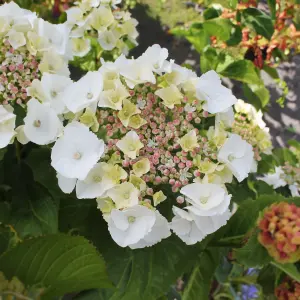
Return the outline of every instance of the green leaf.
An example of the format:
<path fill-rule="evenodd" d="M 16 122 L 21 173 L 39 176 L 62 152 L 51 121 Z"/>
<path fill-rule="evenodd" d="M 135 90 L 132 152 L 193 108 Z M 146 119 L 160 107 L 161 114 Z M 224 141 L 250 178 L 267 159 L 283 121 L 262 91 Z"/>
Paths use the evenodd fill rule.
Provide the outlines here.
<path fill-rule="evenodd" d="M 28 165 L 23 160 L 19 163 L 14 160 L 14 152 L 9 151 L 5 157 L 4 161 L 5 179 L 4 183 L 11 187 L 11 209 L 10 218 L 6 222 L 14 227 L 20 237 L 23 238 L 30 236 L 37 236 L 45 234 L 56 233 L 58 229 L 58 205 L 59 199 L 54 199 L 45 187 L 34 181 L 32 172 Z M 50 165 L 44 170 L 45 174 L 50 169 Z"/>
<path fill-rule="evenodd" d="M 214 70 L 216 69 L 219 62 L 219 58 L 216 49 L 215 49 L 211 47 L 207 47 L 203 52 L 200 57 L 200 64 L 201 72 L 204 73 L 210 70 Z"/>
<path fill-rule="evenodd" d="M 277 262 L 274 261 L 270 263 L 274 266 L 275 266 L 279 269 L 285 273 L 290 277 L 294 279 L 295 281 L 300 282 L 300 273 L 296 266 L 297 265 L 291 264 L 293 263 L 281 264 Z"/>
<path fill-rule="evenodd" d="M 0 161 L 3 159 L 7 150 L 7 148 L 4 148 L 0 149 Z"/>
<path fill-rule="evenodd" d="M 0 202 L 0 223 L 2 223 L 7 224 L 10 216 L 10 204 L 7 202 Z"/>
<path fill-rule="evenodd" d="M 250 7 L 251 8 L 247 8 L 242 12 L 242 16 L 244 19 L 245 25 L 250 27 L 254 29 L 257 34 L 261 35 L 270 40 L 274 32 L 274 27 L 271 18 L 260 10 L 256 8 Z"/>
<path fill-rule="evenodd" d="M 254 227 L 259 216 L 260 211 L 262 211 L 265 207 L 269 206 L 273 203 L 283 201 L 292 201 L 295 199 L 291 198 L 287 199 L 280 195 L 264 195 L 260 197 L 255 200 L 250 199 L 243 202 L 239 207 L 235 214 L 231 218 L 228 222 L 226 226 L 226 236 L 237 236 L 245 234 Z"/>
<path fill-rule="evenodd" d="M 237 80 L 245 83 L 254 84 L 261 84 L 262 82 L 256 71 L 255 67 L 251 61 L 245 60 L 240 60 L 232 63 L 221 72 L 220 73 L 222 76 Z"/>
<path fill-rule="evenodd" d="M 171 33 L 177 36 L 186 38 L 195 48 L 197 51 L 201 53 L 204 48 L 211 43 L 210 42 L 209 36 L 203 28 L 203 27 L 202 23 L 195 23 L 190 27 L 192 28 L 187 29 L 183 27 L 176 27 L 170 30 Z"/>
<path fill-rule="evenodd" d="M 293 152 L 286 148 L 277 148 L 273 150 L 273 156 L 277 163 L 277 165 L 284 165 L 286 161 L 293 165 L 297 163 L 298 162 L 297 158 Z"/>
<path fill-rule="evenodd" d="M 269 264 L 261 269 L 258 276 L 257 281 L 257 283 L 261 285 L 263 290 L 263 294 L 266 295 L 274 295 L 274 291 L 276 286 L 276 268 Z"/>
<path fill-rule="evenodd" d="M 232 22 L 228 19 L 220 18 L 216 18 L 205 21 L 202 26 L 209 36 L 216 36 L 216 38 L 222 41 L 226 41 L 230 38 L 231 32 L 233 26 Z"/>
<path fill-rule="evenodd" d="M 229 39 L 226 42 L 227 46 L 235 46 L 239 44 L 241 42 L 242 38 L 242 32 L 241 27 L 237 25 L 233 25 L 233 30 L 231 31 L 231 35 Z"/>
<path fill-rule="evenodd" d="M 106 263 L 109 276 L 112 280 L 116 287 L 116 290 L 99 290 L 92 292 L 93 299 L 106 300 L 129 300 L 136 299 L 151 300 L 156 299 L 168 291 L 170 286 L 175 283 L 177 278 L 192 267 L 199 254 L 206 247 L 209 237 L 197 245 L 191 246 L 186 245 L 174 235 L 152 247 L 141 249 L 132 250 L 128 248 L 123 248 L 117 245 L 111 238 L 107 228 L 107 223 L 104 221 L 100 211 L 96 209 L 95 200 L 91 204 L 89 210 L 87 207 L 83 210 L 81 205 L 76 208 L 77 200 L 73 206 L 70 201 L 61 200 L 61 208 L 63 209 L 61 221 L 64 225 L 60 227 L 68 231 L 71 228 L 75 228 L 87 238 L 93 242 L 102 254 Z M 84 216 L 81 220 L 80 214 L 81 210 Z"/>
<path fill-rule="evenodd" d="M 270 99 L 270 95 L 269 90 L 262 85 L 250 84 L 243 84 L 243 90 L 246 97 L 248 101 L 246 101 L 250 103 L 258 110 L 259 110 L 263 108 L 269 103 Z"/>
<path fill-rule="evenodd" d="M 11 226 L 7 225 L 1 225 L 0 223 L 0 255 L 9 249 L 16 245 L 19 240 L 17 235 L 13 228 Z"/>
<path fill-rule="evenodd" d="M 279 79 L 279 75 L 276 69 L 276 68 L 271 67 L 265 63 L 263 67 L 263 69 L 270 77 L 271 75 L 271 78 L 275 79 Z"/>
<path fill-rule="evenodd" d="M 14 276 L 18 277 L 25 285 L 34 285 L 39 284 L 46 288 L 43 299 L 52 299 L 56 296 L 62 296 L 66 293 L 79 291 L 84 289 L 97 288 L 107 288 L 112 286 L 105 271 L 105 267 L 103 258 L 89 242 L 89 241 L 79 236 L 70 236 L 61 234 L 59 235 L 51 235 L 32 239 L 25 241 L 1 256 L 0 261 L 1 269 L 9 280 Z"/>
<path fill-rule="evenodd" d="M 276 16 L 276 0 L 267 0 L 268 5 L 270 10 L 272 19 L 275 20 Z"/>
<path fill-rule="evenodd" d="M 267 264 L 271 261 L 271 258 L 268 253 L 266 249 L 259 243 L 258 238 L 258 232 L 259 231 L 255 230 L 248 241 L 245 246 L 239 249 L 235 250 L 234 255 L 237 261 L 238 262 L 247 267 L 261 267 Z"/>
<path fill-rule="evenodd" d="M 37 236 L 45 234 L 56 233 L 58 230 L 58 208 L 56 204 L 51 196 L 45 188 L 44 188 L 37 183 L 35 185 L 31 185 L 27 186 L 26 190 L 26 194 L 22 194 L 18 193 L 15 197 L 20 197 L 24 201 L 23 204 L 16 207 L 12 210 L 11 217 L 9 223 L 14 227 L 21 238 L 32 236 Z"/>
<path fill-rule="evenodd" d="M 221 253 L 220 249 L 216 248 L 215 249 L 211 248 L 213 249 L 208 249 L 202 252 L 199 256 L 197 263 L 192 272 L 188 280 L 187 286 L 185 288 L 183 293 L 182 300 L 189 300 L 208 299 L 209 297 L 210 290 L 215 271 L 219 264 L 220 263 Z"/>
<path fill-rule="evenodd" d="M 205 20 L 207 20 L 217 18 L 221 15 L 222 11 L 220 9 L 216 9 L 212 7 L 210 7 L 206 9 L 203 14 Z"/>
<path fill-rule="evenodd" d="M 249 187 L 247 183 L 247 181 L 244 181 L 240 183 L 234 183 L 227 185 L 228 191 L 232 196 L 231 200 L 236 203 L 239 204 L 243 203 L 245 201 L 250 198 L 253 199 L 254 199 L 256 195 L 255 194 Z"/>
<path fill-rule="evenodd" d="M 39 183 L 43 186 L 52 194 L 54 198 L 58 198 L 64 195 L 60 189 L 58 185 L 56 174 L 55 170 L 51 166 L 50 168 L 51 162 L 51 148 L 38 147 L 40 148 L 32 149 L 26 158 L 26 162 L 30 167 L 33 173 L 34 180 Z"/>
<path fill-rule="evenodd" d="M 275 159 L 273 155 L 261 154 L 262 159 L 258 163 L 257 174 L 264 174 L 269 173 L 273 171 L 275 171 L 275 167 L 277 164 Z"/>

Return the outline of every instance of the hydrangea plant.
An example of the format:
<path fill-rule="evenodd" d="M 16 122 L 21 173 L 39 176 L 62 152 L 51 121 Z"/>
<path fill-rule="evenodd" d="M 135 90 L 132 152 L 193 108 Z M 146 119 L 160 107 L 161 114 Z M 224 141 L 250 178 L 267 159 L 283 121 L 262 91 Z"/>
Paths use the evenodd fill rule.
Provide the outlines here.
<path fill-rule="evenodd" d="M 296 173 L 299 145 L 294 141 L 291 149 L 273 149 L 261 112 L 236 97 L 225 87 L 215 71 L 210 71 L 200 76 L 168 59 L 168 50 L 157 45 L 150 46 L 139 58 L 127 58 L 123 54 L 114 61 L 101 60 L 101 68 L 90 71 L 74 82 L 70 77 L 68 64 L 73 57 L 71 43 L 72 35 L 79 25 L 72 28 L 66 23 L 53 25 L 11 2 L 0 7 L 0 19 L 3 24 L 1 68 L 0 149 L 0 297 L 22 299 L 53 299 L 75 291 L 75 299 L 170 299 L 255 298 L 272 293 L 282 297 L 286 295 L 297 295 L 299 248 L 299 198 L 292 198 L 297 182 Z M 294 167 L 277 180 L 266 180 L 264 175 L 281 166 L 285 160 Z M 104 20 L 98 16 L 106 8 L 99 8 L 97 1 L 84 2 L 88 12 L 94 13 L 98 26 Z M 79 22 L 76 16 L 80 5 L 69 14 Z M 270 182 L 278 188 L 268 186 Z"/>

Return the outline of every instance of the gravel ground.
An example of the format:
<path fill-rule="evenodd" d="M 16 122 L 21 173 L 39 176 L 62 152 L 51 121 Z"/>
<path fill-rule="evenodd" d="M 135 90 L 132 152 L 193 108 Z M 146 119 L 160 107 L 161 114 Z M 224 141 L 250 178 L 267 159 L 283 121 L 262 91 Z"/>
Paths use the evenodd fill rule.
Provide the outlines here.
<path fill-rule="evenodd" d="M 278 71 L 281 79 L 285 79 L 289 88 L 289 91 L 284 108 L 281 108 L 275 101 L 281 96 L 278 89 L 272 80 L 267 74 L 263 74 L 263 78 L 267 87 L 270 91 L 271 97 L 270 103 L 268 107 L 268 111 L 265 115 L 265 120 L 270 129 L 273 140 L 274 146 L 284 146 L 289 139 L 296 139 L 300 141 L 300 56 L 295 56 L 290 63 L 289 61 L 279 66 Z M 132 51 L 132 55 L 136 57 L 143 53 L 148 47 L 154 44 L 159 44 L 169 50 L 169 57 L 173 58 L 176 62 L 180 64 L 185 62 L 193 65 L 195 70 L 200 74 L 199 65 L 199 54 L 191 49 L 190 44 L 186 41 L 177 39 L 170 35 L 162 27 L 159 21 L 149 17 L 146 13 L 144 6 L 138 5 L 133 12 L 133 16 L 139 21 L 138 30 L 140 34 L 139 39 L 139 46 Z M 233 82 L 226 80 L 225 84 L 232 88 L 235 95 L 241 99 L 243 96 L 239 83 Z"/>

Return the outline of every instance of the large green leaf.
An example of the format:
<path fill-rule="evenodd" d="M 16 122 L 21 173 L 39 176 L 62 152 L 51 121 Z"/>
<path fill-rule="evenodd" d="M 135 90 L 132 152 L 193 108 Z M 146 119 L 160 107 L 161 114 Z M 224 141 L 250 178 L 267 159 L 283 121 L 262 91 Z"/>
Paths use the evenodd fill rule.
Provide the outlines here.
<path fill-rule="evenodd" d="M 4 161 L 5 179 L 5 184 L 11 187 L 10 196 L 11 194 L 11 203 L 10 218 L 6 222 L 14 227 L 20 237 L 23 238 L 30 236 L 37 236 L 45 234 L 56 233 L 58 229 L 58 207 L 59 199 L 54 199 L 47 189 L 37 182 L 34 181 L 32 170 L 29 167 L 24 161 L 17 162 L 15 159 L 13 151 L 9 151 L 5 157 Z M 49 165 L 44 171 L 45 174 L 50 167 Z"/>
<path fill-rule="evenodd" d="M 246 60 L 240 60 L 232 63 L 219 73 L 222 75 L 222 76 L 237 80 L 245 83 L 254 84 L 262 84 L 262 82 L 256 71 L 254 64 L 250 61 Z"/>
<path fill-rule="evenodd" d="M 21 238 L 24 238 L 30 236 L 37 236 L 45 234 L 56 233 L 58 229 L 58 208 L 51 195 L 42 187 L 37 183 L 34 185 L 27 186 L 26 190 L 26 194 L 20 195 L 22 194 L 17 195 L 25 202 L 18 207 L 15 207 L 11 214 L 9 222 L 16 230 Z"/>
<path fill-rule="evenodd" d="M 281 264 L 277 262 L 273 261 L 275 262 L 272 262 L 272 265 L 276 266 L 279 269 L 298 282 L 300 282 L 300 272 L 295 265 L 291 263 Z"/>
<path fill-rule="evenodd" d="M 250 238 L 244 247 L 243 247 L 239 249 L 235 250 L 234 255 L 237 261 L 246 267 L 261 267 L 267 264 L 271 261 L 271 258 L 268 253 L 266 249 L 259 243 L 258 238 L 258 230 L 254 230 L 254 231 Z"/>
<path fill-rule="evenodd" d="M 228 19 L 220 18 L 216 18 L 205 21 L 202 26 L 209 36 L 214 36 L 218 39 L 222 41 L 225 41 L 229 39 L 231 35 L 231 31 L 233 27 L 233 26 L 232 22 Z"/>
<path fill-rule="evenodd" d="M 219 248 L 211 248 L 202 252 L 199 256 L 197 263 L 192 272 L 188 280 L 187 286 L 185 288 L 183 293 L 182 300 L 189 300 L 208 299 L 209 297 L 210 290 L 215 271 L 219 264 L 221 256 L 221 252 Z"/>
<path fill-rule="evenodd" d="M 14 276 L 18 277 L 24 284 L 29 286 L 39 284 L 46 288 L 43 299 L 53 299 L 54 296 L 62 296 L 66 293 L 79 291 L 84 289 L 95 288 L 107 288 L 112 286 L 106 274 L 104 260 L 92 245 L 85 238 L 78 236 L 71 236 L 60 234 L 30 239 L 20 244 L 0 257 L 0 263 L 1 269 L 7 278 L 11 279 Z"/>
<path fill-rule="evenodd" d="M 243 9 L 242 15 L 244 19 L 245 25 L 250 27 L 254 29 L 257 34 L 261 35 L 270 40 L 274 32 L 274 26 L 272 22 L 272 19 L 268 15 L 264 13 L 260 10 L 256 8 L 251 7 L 244 10 Z"/>

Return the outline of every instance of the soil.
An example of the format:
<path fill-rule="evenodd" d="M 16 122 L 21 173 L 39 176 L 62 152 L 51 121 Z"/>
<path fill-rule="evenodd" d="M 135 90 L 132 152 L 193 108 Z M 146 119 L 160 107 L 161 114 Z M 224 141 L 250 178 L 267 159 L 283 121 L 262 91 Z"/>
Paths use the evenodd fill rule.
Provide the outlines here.
<path fill-rule="evenodd" d="M 300 56 L 296 56 L 289 62 L 285 62 L 278 67 L 278 72 L 281 79 L 285 80 L 289 88 L 289 93 L 286 98 L 285 106 L 282 108 L 275 102 L 280 96 L 280 92 L 276 85 L 267 74 L 262 74 L 266 87 L 270 90 L 271 98 L 264 117 L 272 136 L 274 146 L 285 146 L 289 139 L 295 139 L 300 141 Z M 168 29 L 162 25 L 159 20 L 153 18 L 148 16 L 146 11 L 146 7 L 138 4 L 132 12 L 133 16 L 137 19 L 139 23 L 138 28 L 139 34 L 139 46 L 132 51 L 131 55 L 135 57 L 140 55 L 150 46 L 154 44 L 158 44 L 168 49 L 170 58 L 174 59 L 177 64 L 187 63 L 193 65 L 195 71 L 200 75 L 199 60 L 199 54 L 193 50 L 190 44 L 185 40 L 176 38 L 168 33 Z M 223 83 L 232 89 L 236 97 L 243 99 L 243 94 L 239 83 L 226 79 Z"/>

